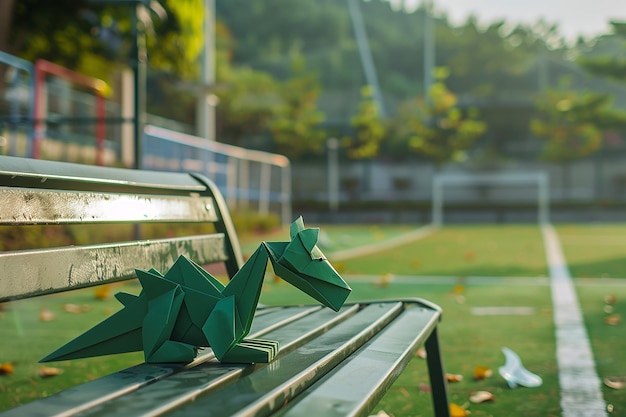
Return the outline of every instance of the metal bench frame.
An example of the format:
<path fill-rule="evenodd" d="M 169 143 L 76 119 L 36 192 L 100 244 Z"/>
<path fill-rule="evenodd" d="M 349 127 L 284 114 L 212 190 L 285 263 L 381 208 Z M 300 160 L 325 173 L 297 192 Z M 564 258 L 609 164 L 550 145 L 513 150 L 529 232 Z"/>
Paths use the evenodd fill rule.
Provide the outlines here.
<path fill-rule="evenodd" d="M 319 306 L 258 307 L 251 337 L 266 337 L 281 342 L 278 357 L 269 364 L 219 364 L 210 348 L 202 349 L 196 359 L 188 364 L 141 364 L 4 412 L 2 415 L 109 415 L 118 412 L 128 415 L 210 415 L 367 416 L 415 354 L 420 345 L 425 345 L 435 416 L 449 416 L 446 384 L 438 342 L 437 326 L 441 318 L 441 308 L 421 299 L 363 301 L 347 305 L 338 313 Z M 214 184 L 202 175 L 120 169 L 0 156 L 0 224 L 18 227 L 33 224 L 139 223 L 158 222 L 212 223 L 216 233 L 171 238 L 0 252 L 0 302 L 25 298 L 135 278 L 134 268 L 166 270 L 181 253 L 201 264 L 223 263 L 229 276 L 233 276 L 243 263 L 237 237 L 224 199 Z"/>

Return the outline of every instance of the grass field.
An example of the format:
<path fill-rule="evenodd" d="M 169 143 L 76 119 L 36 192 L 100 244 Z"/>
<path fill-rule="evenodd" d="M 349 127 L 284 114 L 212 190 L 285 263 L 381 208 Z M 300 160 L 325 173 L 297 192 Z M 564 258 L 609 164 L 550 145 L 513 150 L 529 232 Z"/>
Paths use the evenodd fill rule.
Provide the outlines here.
<path fill-rule="evenodd" d="M 550 290 L 546 280 L 532 278 L 548 276 L 541 234 L 537 226 L 461 226 L 445 228 L 421 240 L 380 254 L 338 262 L 335 266 L 349 281 L 354 290 L 348 301 L 395 297 L 421 297 L 442 305 L 444 313 L 440 334 L 446 372 L 463 375 L 463 381 L 449 384 L 451 401 L 468 407 L 473 416 L 560 416 L 558 379 L 555 355 L 555 341 Z M 56 377 L 43 379 L 37 376 L 37 360 L 119 308 L 116 300 L 96 301 L 91 289 L 13 303 L 0 314 L 0 362 L 15 362 L 15 373 L 0 377 L 0 410 L 43 396 L 139 362 L 142 355 L 138 353 L 62 362 L 52 365 L 63 369 L 64 373 Z M 626 340 L 622 324 L 610 326 L 605 323 L 604 297 L 609 294 L 617 295 L 614 313 L 626 315 L 626 287 L 623 280 L 600 278 L 626 277 L 626 263 L 620 261 L 621 254 L 626 252 L 626 226 L 612 225 L 604 228 L 596 226 L 558 226 L 558 231 L 576 283 L 600 376 L 626 375 Z M 377 407 L 396 416 L 431 415 L 430 395 L 419 388 L 428 380 L 424 360 L 416 357 Z M 327 248 L 337 250 L 388 239 L 411 230 L 410 226 L 323 226 Z M 505 345 L 521 355 L 525 367 L 543 377 L 542 387 L 509 389 L 496 370 L 504 361 L 501 349 Z M 268 279 L 262 294 L 262 301 L 268 304 L 311 303 L 309 298 L 286 284 Z M 531 307 L 531 315 L 475 315 L 475 308 L 484 306 Z M 626 390 L 614 390 L 604 387 L 605 399 L 614 406 L 614 415 L 626 415 Z M 475 390 L 489 390 L 497 397 L 494 403 L 468 404 L 469 395 Z M 286 231 L 272 235 L 247 237 L 241 244 L 248 253 L 262 240 L 284 239 Z M 473 367 L 481 365 L 493 370 L 492 377 L 479 381 L 473 381 Z M 67 313 L 63 308 L 67 303 L 90 306 L 90 310 L 79 314 Z M 42 307 L 56 313 L 55 321 L 41 322 L 38 317 Z M 521 277 L 513 282 L 508 279 L 477 281 L 474 277 Z M 138 292 L 137 284 L 125 284 L 125 291 Z"/>

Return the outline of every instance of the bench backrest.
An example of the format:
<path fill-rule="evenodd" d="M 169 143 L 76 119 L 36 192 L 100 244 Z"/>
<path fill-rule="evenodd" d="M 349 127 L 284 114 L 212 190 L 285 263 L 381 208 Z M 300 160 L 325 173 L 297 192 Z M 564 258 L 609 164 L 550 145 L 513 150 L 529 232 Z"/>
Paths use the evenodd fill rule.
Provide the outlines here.
<path fill-rule="evenodd" d="M 69 246 L 41 249 L 0 251 L 0 302 L 135 278 L 135 268 L 147 269 L 154 268 L 165 273 L 179 255 L 185 254 L 201 265 L 223 262 L 231 278 L 243 263 L 238 240 L 224 199 L 214 183 L 202 175 L 113 168 L 0 156 L 0 226 L 143 223 L 196 224 L 213 224 L 215 232 L 191 234 L 180 237 L 164 237 L 147 240 L 137 238 L 122 242 L 103 243 L 84 246 Z"/>

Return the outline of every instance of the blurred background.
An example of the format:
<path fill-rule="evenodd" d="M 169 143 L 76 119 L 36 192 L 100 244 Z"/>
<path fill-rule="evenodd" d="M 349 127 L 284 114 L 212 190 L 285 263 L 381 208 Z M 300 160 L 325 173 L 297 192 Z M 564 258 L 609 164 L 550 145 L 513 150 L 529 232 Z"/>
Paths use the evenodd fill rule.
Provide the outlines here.
<path fill-rule="evenodd" d="M 626 24 L 614 1 L 572 2 L 565 8 L 557 1 L 532 1 L 519 4 L 486 0 L 469 3 L 457 0 L 422 1 L 292 0 L 245 1 L 241 0 L 62 0 L 52 3 L 40 0 L 0 1 L 0 150 L 3 154 L 116 166 L 202 171 L 216 181 L 229 200 L 230 206 L 274 216 L 284 223 L 290 222 L 294 210 L 314 221 L 428 222 L 437 216 L 432 207 L 438 183 L 442 184 L 442 207 L 452 222 L 524 222 L 542 220 L 538 205 L 549 203 L 553 221 L 624 220 L 626 199 L 626 143 Z M 449 178 L 474 178 L 467 183 Z"/>

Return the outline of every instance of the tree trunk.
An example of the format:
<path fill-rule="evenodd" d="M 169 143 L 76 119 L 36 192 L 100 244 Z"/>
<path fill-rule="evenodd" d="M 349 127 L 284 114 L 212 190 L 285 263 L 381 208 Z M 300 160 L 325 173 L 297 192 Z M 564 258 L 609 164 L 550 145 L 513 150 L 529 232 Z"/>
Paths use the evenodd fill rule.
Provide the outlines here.
<path fill-rule="evenodd" d="M 14 0 L 0 0 L 0 51 L 3 51 L 11 53 L 11 49 L 8 44 L 9 40 L 9 34 L 11 27 L 11 23 L 13 16 L 13 12 Z"/>

